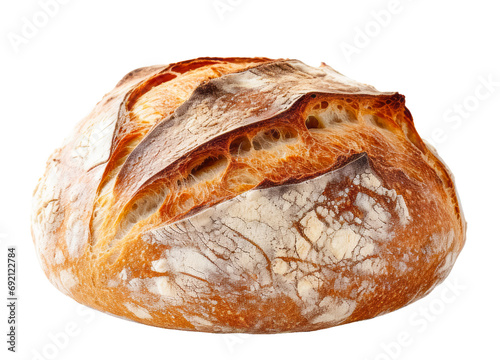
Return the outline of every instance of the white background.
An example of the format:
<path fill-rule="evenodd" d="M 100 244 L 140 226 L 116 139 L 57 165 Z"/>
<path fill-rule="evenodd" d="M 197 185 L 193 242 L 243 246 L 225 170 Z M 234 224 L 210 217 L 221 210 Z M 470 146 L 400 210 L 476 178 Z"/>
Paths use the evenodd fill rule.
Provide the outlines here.
<path fill-rule="evenodd" d="M 498 2 L 490 0 L 460 1 L 403 0 L 341 1 L 202 0 L 198 1 L 95 1 L 69 0 L 46 11 L 37 0 L 2 0 L 0 12 L 1 33 L 0 216 L 0 359 L 86 359 L 265 358 L 378 359 L 498 359 L 499 289 L 498 285 L 500 240 L 498 228 L 499 204 L 498 136 L 500 119 L 496 105 L 500 100 L 500 27 Z M 310 333 L 247 336 L 205 334 L 159 329 L 122 320 L 81 307 L 50 285 L 39 267 L 31 240 L 29 215 L 32 192 L 50 154 L 93 107 L 127 72 L 137 67 L 174 62 L 200 56 L 256 56 L 296 58 L 316 67 L 322 60 L 351 78 L 374 85 L 382 91 L 398 91 L 405 95 L 420 135 L 433 143 L 454 173 L 468 224 L 467 243 L 446 283 L 438 287 L 426 298 L 401 310 L 375 319 Z M 17 355 L 13 356 L 6 351 L 6 247 L 14 244 L 18 246 L 19 327 Z M 29 33 L 26 21 L 36 25 Z"/>

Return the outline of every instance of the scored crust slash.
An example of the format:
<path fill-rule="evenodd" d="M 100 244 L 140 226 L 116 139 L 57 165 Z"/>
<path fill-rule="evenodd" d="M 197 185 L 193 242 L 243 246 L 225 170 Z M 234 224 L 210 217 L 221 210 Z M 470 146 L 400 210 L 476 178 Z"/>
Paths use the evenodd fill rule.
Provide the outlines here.
<path fill-rule="evenodd" d="M 324 64 L 316 69 L 296 60 L 272 60 L 264 58 L 201 58 L 163 66 L 142 68 L 128 73 L 76 127 L 64 146 L 54 152 L 34 193 L 32 234 L 42 268 L 51 282 L 60 290 L 81 303 L 104 312 L 153 326 L 194 331 L 268 333 L 315 330 L 365 319 L 393 311 L 425 296 L 448 275 L 465 242 L 465 223 L 451 173 L 430 146 L 420 139 L 401 94 L 377 91 L 374 87 L 353 81 Z"/>

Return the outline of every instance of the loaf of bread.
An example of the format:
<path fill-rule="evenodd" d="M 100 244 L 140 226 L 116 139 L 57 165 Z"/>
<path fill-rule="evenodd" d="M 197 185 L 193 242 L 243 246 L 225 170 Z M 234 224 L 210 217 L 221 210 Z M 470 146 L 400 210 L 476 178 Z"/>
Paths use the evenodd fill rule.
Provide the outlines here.
<path fill-rule="evenodd" d="M 425 296 L 448 275 L 465 242 L 465 223 L 452 175 L 431 146 L 421 141 L 401 94 L 377 91 L 374 87 L 353 81 L 324 64 L 316 69 L 296 60 L 272 60 L 264 58 L 201 58 L 169 65 L 143 68 L 130 72 L 96 106 L 48 161 L 45 174 L 35 189 L 32 218 L 32 234 L 42 268 L 52 284 L 78 302 L 113 315 L 159 327 L 210 332 L 270 333 L 315 330 L 365 319 L 396 310 Z"/>

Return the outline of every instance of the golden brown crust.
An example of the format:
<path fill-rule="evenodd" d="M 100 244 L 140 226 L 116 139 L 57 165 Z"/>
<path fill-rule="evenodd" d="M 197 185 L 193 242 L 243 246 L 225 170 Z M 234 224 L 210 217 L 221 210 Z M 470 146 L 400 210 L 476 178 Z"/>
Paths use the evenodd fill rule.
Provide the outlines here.
<path fill-rule="evenodd" d="M 174 64 L 139 69 L 127 74 L 78 127 L 66 144 L 54 153 L 35 193 L 32 231 L 43 269 L 55 286 L 85 305 L 151 325 L 180 329 L 222 332 L 272 332 L 313 330 L 372 317 L 402 307 L 424 295 L 447 276 L 465 241 L 465 224 L 450 172 L 418 136 L 403 96 L 397 93 L 381 93 L 372 87 L 352 81 L 323 64 L 315 69 L 295 60 L 273 60 L 262 58 L 202 58 Z"/>

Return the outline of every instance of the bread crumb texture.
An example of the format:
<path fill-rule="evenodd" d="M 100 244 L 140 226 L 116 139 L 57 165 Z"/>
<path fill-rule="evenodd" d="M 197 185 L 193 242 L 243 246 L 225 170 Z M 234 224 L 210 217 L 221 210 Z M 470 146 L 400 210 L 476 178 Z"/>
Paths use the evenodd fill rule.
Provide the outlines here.
<path fill-rule="evenodd" d="M 449 274 L 465 241 L 465 223 L 450 171 L 418 135 L 402 95 L 377 91 L 371 86 L 355 82 L 323 64 L 318 69 L 294 60 L 272 60 L 264 58 L 202 58 L 169 65 L 138 69 L 126 75 L 78 125 L 62 147 L 54 152 L 33 196 L 32 233 L 40 263 L 49 280 L 64 293 L 83 304 L 111 314 L 154 326 L 197 331 L 267 333 L 315 330 L 369 318 L 398 309 L 426 295 Z"/>

